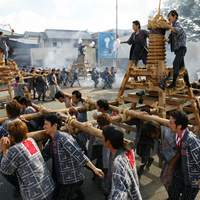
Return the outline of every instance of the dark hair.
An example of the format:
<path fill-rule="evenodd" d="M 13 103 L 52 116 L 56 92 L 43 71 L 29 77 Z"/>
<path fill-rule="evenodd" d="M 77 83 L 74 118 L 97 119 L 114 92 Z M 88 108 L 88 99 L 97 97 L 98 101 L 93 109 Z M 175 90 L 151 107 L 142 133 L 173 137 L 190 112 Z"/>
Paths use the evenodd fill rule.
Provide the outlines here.
<path fill-rule="evenodd" d="M 15 99 L 19 104 L 19 99 L 23 96 L 19 95 L 17 96 L 16 96 L 12 99 Z"/>
<path fill-rule="evenodd" d="M 35 69 L 31 69 L 30 72 L 31 73 L 35 71 Z"/>
<path fill-rule="evenodd" d="M 15 79 L 17 83 L 20 79 L 20 78 L 19 76 L 15 78 Z"/>
<path fill-rule="evenodd" d="M 182 126 L 181 130 L 185 129 L 188 125 L 188 117 L 185 112 L 176 110 L 174 110 L 173 112 L 172 110 L 171 117 L 174 118 L 176 126 L 177 127 L 178 125 L 182 125 Z"/>
<path fill-rule="evenodd" d="M 58 99 L 61 97 L 61 98 L 65 98 L 66 96 L 62 91 L 58 91 L 57 93 L 56 91 L 55 98 Z"/>
<path fill-rule="evenodd" d="M 131 23 L 134 23 L 136 26 L 139 25 L 139 30 L 141 28 L 140 23 L 138 20 L 136 20 Z"/>
<path fill-rule="evenodd" d="M 0 31 L 0 35 L 2 35 L 4 33 Z"/>
<path fill-rule="evenodd" d="M 60 128 L 62 124 L 62 118 L 60 114 L 58 113 L 48 113 L 46 117 L 45 116 L 45 120 L 50 122 L 52 126 L 55 124 L 57 124 L 57 130 L 60 130 Z"/>
<path fill-rule="evenodd" d="M 119 149 L 123 147 L 123 143 L 124 135 L 123 131 L 119 126 L 113 125 L 107 125 L 103 130 L 103 134 L 105 138 L 105 141 L 109 140 L 111 144 L 114 149 Z"/>
<path fill-rule="evenodd" d="M 109 125 L 112 119 L 109 114 L 105 113 L 103 113 L 97 117 L 97 121 L 100 126 L 104 126 Z"/>
<path fill-rule="evenodd" d="M 178 12 L 176 10 L 172 10 L 168 13 L 168 17 L 170 14 L 174 17 L 176 14 L 178 20 Z"/>
<path fill-rule="evenodd" d="M 56 71 L 54 67 L 51 71 Z"/>
<path fill-rule="evenodd" d="M 22 106 L 23 104 L 27 106 L 28 108 L 28 106 L 32 106 L 31 99 L 27 97 L 24 96 L 20 98 L 19 101 L 19 102 Z"/>
<path fill-rule="evenodd" d="M 193 90 L 193 94 L 196 95 L 198 95 L 199 94 L 198 90 Z"/>
<path fill-rule="evenodd" d="M 8 129 L 9 134 L 13 136 L 16 143 L 22 142 L 22 141 L 27 139 L 27 131 L 28 133 L 27 127 L 25 123 L 19 120 L 15 120 L 11 122 L 10 122 L 7 127 L 7 131 Z"/>
<path fill-rule="evenodd" d="M 194 82 L 191 84 L 192 88 L 197 88 L 197 84 L 198 83 Z"/>
<path fill-rule="evenodd" d="M 140 110 L 141 111 L 143 112 L 143 111 L 148 113 L 149 115 L 153 115 L 151 114 L 151 110 L 149 108 L 145 107 Z"/>
<path fill-rule="evenodd" d="M 104 108 L 104 110 L 108 110 L 109 109 L 109 105 L 107 100 L 105 99 L 101 99 L 97 101 L 97 105 L 101 108 L 99 109 Z"/>
<path fill-rule="evenodd" d="M 76 90 L 72 92 L 72 95 L 75 95 L 77 99 L 79 99 L 81 102 L 82 98 L 81 100 L 82 96 L 82 94 L 77 90 Z"/>
<path fill-rule="evenodd" d="M 20 116 L 21 112 L 21 107 L 19 103 L 15 100 L 10 100 L 12 101 L 7 102 L 6 107 L 6 111 L 9 115 L 11 117 L 16 117 Z"/>
<path fill-rule="evenodd" d="M 157 132 L 161 133 L 161 127 L 159 122 L 152 120 L 147 120 L 144 125 L 144 130 L 147 136 L 151 136 L 152 134 L 156 134 Z"/>
<path fill-rule="evenodd" d="M 44 125 L 45 115 L 43 114 L 39 116 L 37 120 L 38 126 L 39 127 L 43 127 Z"/>

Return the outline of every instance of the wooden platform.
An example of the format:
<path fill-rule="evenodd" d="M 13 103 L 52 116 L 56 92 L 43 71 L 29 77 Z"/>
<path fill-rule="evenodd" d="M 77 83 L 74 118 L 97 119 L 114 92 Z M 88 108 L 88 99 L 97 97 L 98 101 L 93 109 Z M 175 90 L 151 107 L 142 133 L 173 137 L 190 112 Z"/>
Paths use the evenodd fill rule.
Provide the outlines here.
<path fill-rule="evenodd" d="M 194 131 L 198 131 L 200 134 L 200 127 L 199 112 L 197 108 L 191 86 L 190 88 L 186 87 L 184 82 L 182 79 L 184 75 L 184 68 L 180 73 L 176 83 L 177 87 L 170 89 L 163 90 L 159 87 L 159 83 L 163 78 L 171 69 L 167 68 L 164 61 L 158 61 L 158 65 L 149 65 L 146 67 L 141 67 L 140 69 L 136 68 L 134 61 L 130 61 L 122 82 L 121 86 L 118 93 L 116 100 L 123 99 L 124 102 L 128 103 L 132 103 L 131 106 L 132 109 L 137 110 L 147 106 L 153 110 L 155 115 L 157 115 L 162 118 L 170 118 L 170 112 L 174 110 L 181 110 L 186 111 L 189 119 L 189 124 L 194 125 Z M 141 89 L 147 91 L 145 95 L 139 96 L 134 93 L 130 93 L 126 96 L 123 96 L 125 90 L 129 90 L 132 89 Z M 133 78 L 137 76 L 146 76 L 146 80 L 139 81 L 135 81 Z M 167 85 L 171 84 L 171 80 L 167 81 Z M 138 103 L 142 105 L 138 107 Z"/>

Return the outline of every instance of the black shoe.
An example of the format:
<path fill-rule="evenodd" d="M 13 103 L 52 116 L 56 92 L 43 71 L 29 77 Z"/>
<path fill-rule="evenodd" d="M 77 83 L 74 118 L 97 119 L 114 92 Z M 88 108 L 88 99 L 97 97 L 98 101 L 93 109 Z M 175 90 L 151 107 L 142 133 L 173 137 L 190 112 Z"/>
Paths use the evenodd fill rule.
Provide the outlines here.
<path fill-rule="evenodd" d="M 52 98 L 52 101 L 56 101 L 55 98 Z"/>
<path fill-rule="evenodd" d="M 105 89 L 105 87 L 102 88 Z"/>
<path fill-rule="evenodd" d="M 167 87 L 168 89 L 176 87 L 176 85 L 172 83 L 173 84 L 171 84 Z"/>
<path fill-rule="evenodd" d="M 146 166 L 146 168 L 150 168 L 150 167 L 154 160 L 154 158 L 150 157 L 148 160 L 148 162 Z"/>
<path fill-rule="evenodd" d="M 137 171 L 138 176 L 141 176 L 142 175 L 144 171 L 144 166 L 146 165 L 142 165 L 138 168 L 140 169 Z"/>
<path fill-rule="evenodd" d="M 46 100 L 44 98 L 42 101 L 46 102 Z"/>
<path fill-rule="evenodd" d="M 73 87 L 72 84 L 71 87 Z"/>

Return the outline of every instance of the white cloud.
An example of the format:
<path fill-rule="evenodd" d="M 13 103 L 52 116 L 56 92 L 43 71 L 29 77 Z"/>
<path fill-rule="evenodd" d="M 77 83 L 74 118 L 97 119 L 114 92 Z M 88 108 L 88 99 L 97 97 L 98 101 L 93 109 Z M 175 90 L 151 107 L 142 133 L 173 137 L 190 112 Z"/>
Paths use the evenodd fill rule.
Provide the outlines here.
<path fill-rule="evenodd" d="M 70 15 L 76 11 L 76 9 L 74 5 L 72 0 L 57 0 L 52 2 L 55 4 L 55 8 L 58 13 L 66 17 L 70 16 Z"/>
<path fill-rule="evenodd" d="M 16 7 L 14 8 L 18 7 L 22 7 L 20 6 L 25 3 L 25 0 L 1 0 L 0 7 L 1 8 L 10 7 L 11 8 Z"/>
<path fill-rule="evenodd" d="M 9 23 L 15 31 L 17 33 L 24 33 L 24 31 L 34 31 L 36 32 L 43 31 L 47 22 L 47 19 L 39 14 L 28 10 L 22 10 L 19 12 L 14 12 L 9 14 L 5 17 L 1 19 L 1 23 L 5 24 Z"/>
<path fill-rule="evenodd" d="M 8 8 L 16 6 L 16 9 L 7 9 L 5 13 L 1 13 L 0 19 L 0 23 L 10 23 L 15 30 L 15 32 L 22 33 L 25 31 L 43 31 L 47 28 L 68 29 L 83 30 L 96 31 L 96 32 L 114 28 L 116 27 L 116 1 L 110 0 L 65 0 L 42 0 L 42 5 L 48 5 L 43 10 L 40 5 L 38 0 L 33 1 L 23 0 L 1 0 Z M 122 1 L 118 0 L 118 29 L 132 29 L 132 20 L 139 20 L 142 26 L 143 25 L 147 24 L 148 16 L 150 11 L 158 7 L 159 3 L 159 0 L 141 0 L 136 2 L 132 0 L 124 0 Z M 3 7 L 1 2 L 0 7 Z"/>

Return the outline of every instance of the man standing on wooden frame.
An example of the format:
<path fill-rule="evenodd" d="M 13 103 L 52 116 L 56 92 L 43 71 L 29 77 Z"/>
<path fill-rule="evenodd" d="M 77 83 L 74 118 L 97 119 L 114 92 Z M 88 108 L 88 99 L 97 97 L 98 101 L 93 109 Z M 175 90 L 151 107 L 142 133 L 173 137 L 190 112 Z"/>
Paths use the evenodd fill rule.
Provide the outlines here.
<path fill-rule="evenodd" d="M 136 21 L 131 22 L 133 23 L 133 30 L 136 31 L 132 33 L 130 37 L 127 41 L 121 41 L 121 44 L 125 43 L 131 45 L 130 56 L 129 55 L 129 60 L 135 61 L 135 66 L 137 66 L 138 61 L 141 60 L 142 60 L 144 64 L 146 64 L 147 58 L 147 42 L 146 40 L 148 36 L 149 38 L 149 32 L 146 30 L 141 30 L 140 22 L 136 20 Z"/>

